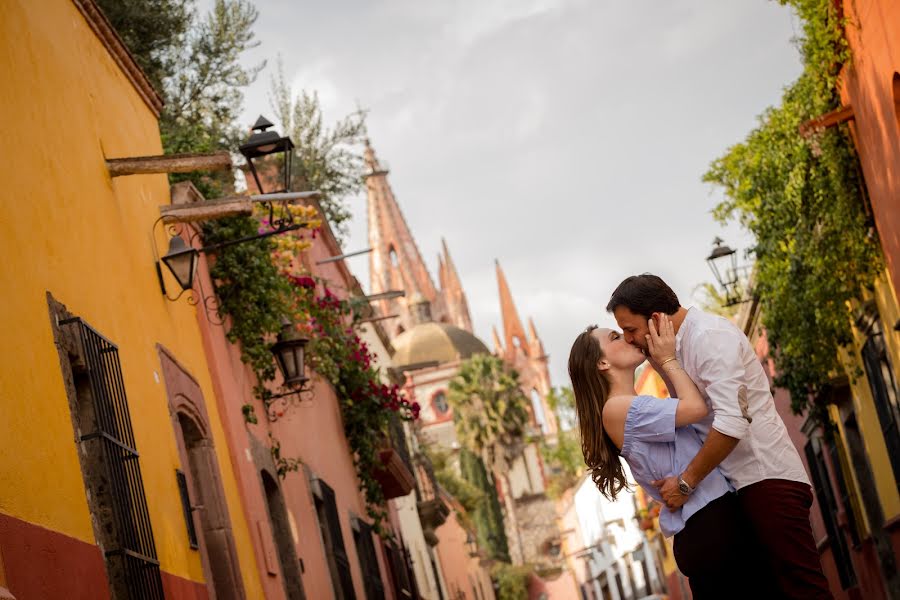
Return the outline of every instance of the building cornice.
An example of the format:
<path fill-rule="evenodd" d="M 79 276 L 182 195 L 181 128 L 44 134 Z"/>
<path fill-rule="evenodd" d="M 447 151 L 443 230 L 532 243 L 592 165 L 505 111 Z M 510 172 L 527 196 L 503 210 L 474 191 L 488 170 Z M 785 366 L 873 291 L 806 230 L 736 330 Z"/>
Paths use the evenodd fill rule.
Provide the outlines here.
<path fill-rule="evenodd" d="M 97 5 L 94 0 L 72 0 L 87 22 L 122 71 L 157 119 L 163 106 L 163 101 L 146 76 L 137 64 L 120 37 Z"/>

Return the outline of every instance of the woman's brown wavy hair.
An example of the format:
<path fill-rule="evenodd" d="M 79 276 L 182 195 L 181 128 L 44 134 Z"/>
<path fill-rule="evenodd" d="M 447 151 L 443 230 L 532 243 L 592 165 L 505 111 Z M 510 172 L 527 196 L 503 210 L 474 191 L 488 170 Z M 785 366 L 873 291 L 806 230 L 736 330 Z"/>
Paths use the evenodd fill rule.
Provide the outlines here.
<path fill-rule="evenodd" d="M 593 324 L 577 337 L 571 349 L 568 364 L 568 369 L 574 392 L 576 412 L 581 434 L 583 457 L 590 470 L 592 480 L 603 495 L 610 500 L 614 500 L 618 492 L 628 486 L 624 469 L 619 457 L 619 451 L 604 429 L 602 419 L 603 409 L 610 392 L 610 384 L 605 374 L 598 369 L 598 364 L 604 357 L 600 343 L 591 333 L 598 327 Z"/>

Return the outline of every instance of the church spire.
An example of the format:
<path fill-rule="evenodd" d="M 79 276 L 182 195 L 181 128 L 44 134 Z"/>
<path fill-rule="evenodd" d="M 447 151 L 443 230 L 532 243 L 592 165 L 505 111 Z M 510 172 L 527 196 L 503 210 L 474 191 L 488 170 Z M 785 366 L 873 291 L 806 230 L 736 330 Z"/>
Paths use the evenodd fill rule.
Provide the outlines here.
<path fill-rule="evenodd" d="M 494 353 L 502 357 L 505 351 L 501 342 L 497 331 L 496 326 L 492 326 L 492 338 Z"/>
<path fill-rule="evenodd" d="M 543 345 L 537 333 L 533 318 L 528 317 L 529 344 L 533 350 L 532 354 L 536 357 L 544 357 L 545 353 Z"/>
<path fill-rule="evenodd" d="M 504 274 L 498 260 L 495 260 L 496 273 L 497 277 L 505 346 L 508 353 L 515 353 L 517 348 L 526 354 L 528 353 L 527 339 Z"/>
<path fill-rule="evenodd" d="M 409 300 L 414 296 L 420 296 L 429 302 L 437 315 L 442 313 L 443 305 L 406 221 L 396 201 L 387 179 L 388 169 L 377 160 L 374 150 L 366 140 L 364 159 L 367 167 L 366 182 L 368 205 L 369 244 L 372 249 L 370 256 L 370 293 L 374 294 L 397 289 L 405 290 L 407 299 L 378 300 L 378 308 L 383 315 L 400 314 L 399 323 L 393 331 L 394 335 L 413 326 L 415 322 L 409 308 Z"/>
<path fill-rule="evenodd" d="M 471 333 L 473 332 L 472 324 L 466 297 L 458 274 L 449 252 L 446 242 L 442 237 L 442 255 L 439 255 L 439 281 L 447 312 L 447 316 L 450 323 Z"/>

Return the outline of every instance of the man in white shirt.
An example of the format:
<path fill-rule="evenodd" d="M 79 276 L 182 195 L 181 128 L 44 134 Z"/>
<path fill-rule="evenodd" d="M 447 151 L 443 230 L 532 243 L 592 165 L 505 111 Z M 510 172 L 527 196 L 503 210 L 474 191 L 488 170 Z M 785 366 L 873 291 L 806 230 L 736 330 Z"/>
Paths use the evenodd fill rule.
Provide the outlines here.
<path fill-rule="evenodd" d="M 821 565 L 809 521 L 812 492 L 803 464 L 776 409 L 765 371 L 743 332 L 726 319 L 693 308 L 687 309 L 681 306 L 674 292 L 658 276 L 643 274 L 625 279 L 612 295 L 606 310 L 613 313 L 627 341 L 647 352 L 648 320 L 662 313 L 669 314 L 676 330 L 676 357 L 710 405 L 712 413 L 706 420 L 694 425 L 705 443 L 683 473 L 655 482 L 670 509 L 674 509 L 682 505 L 699 482 L 718 466 L 737 490 L 739 500 L 768 555 L 780 589 L 786 598 L 832 598 Z M 659 374 L 665 379 L 664 371 L 650 361 Z"/>

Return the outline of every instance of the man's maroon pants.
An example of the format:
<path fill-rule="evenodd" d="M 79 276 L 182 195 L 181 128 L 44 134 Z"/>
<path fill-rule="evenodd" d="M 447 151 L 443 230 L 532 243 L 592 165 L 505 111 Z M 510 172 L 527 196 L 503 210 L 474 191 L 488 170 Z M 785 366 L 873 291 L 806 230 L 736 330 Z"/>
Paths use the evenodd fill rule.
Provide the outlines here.
<path fill-rule="evenodd" d="M 812 492 L 808 484 L 780 479 L 769 479 L 744 487 L 738 491 L 738 498 L 747 517 L 769 559 L 777 584 L 785 598 L 796 599 L 833 599 L 823 572 L 810 525 L 809 512 L 812 502 Z"/>

